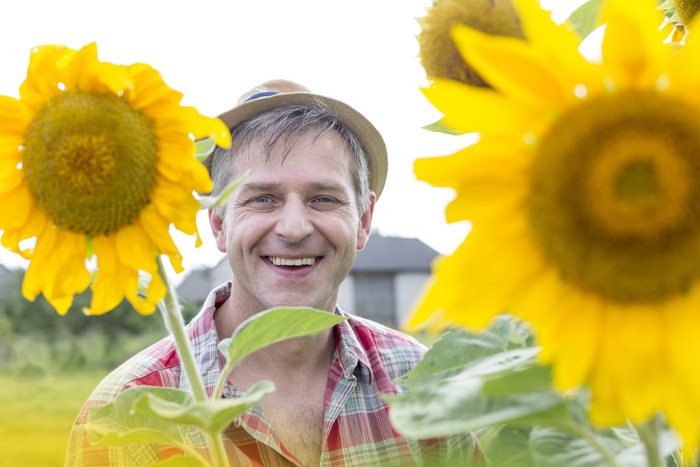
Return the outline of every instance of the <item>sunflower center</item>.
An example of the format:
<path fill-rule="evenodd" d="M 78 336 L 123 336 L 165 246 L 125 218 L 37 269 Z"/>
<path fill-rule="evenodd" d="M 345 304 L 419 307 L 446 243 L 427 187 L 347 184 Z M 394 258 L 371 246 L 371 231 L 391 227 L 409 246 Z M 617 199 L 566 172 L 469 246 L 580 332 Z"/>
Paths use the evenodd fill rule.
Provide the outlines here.
<path fill-rule="evenodd" d="M 156 183 L 157 145 L 152 120 L 140 111 L 131 107 L 126 100 L 113 95 L 81 93 L 64 93 L 48 101 L 47 105 L 31 122 L 26 132 L 23 154 L 23 169 L 28 188 L 38 206 L 46 212 L 56 226 L 91 236 L 99 234 L 107 235 L 133 222 L 150 199 L 150 192 Z"/>
<path fill-rule="evenodd" d="M 620 170 L 615 183 L 615 193 L 617 198 L 632 205 L 646 204 L 652 202 L 659 196 L 659 182 L 657 178 L 657 173 L 653 165 L 648 161 L 635 161 L 628 164 Z"/>
<path fill-rule="evenodd" d="M 533 231 L 548 260 L 558 268 L 565 279 L 590 292 L 618 302 L 644 303 L 659 301 L 684 292 L 692 281 L 700 276 L 700 188 L 700 123 L 689 117 L 695 111 L 685 102 L 650 92 L 628 92 L 586 100 L 563 116 L 542 139 L 532 166 L 532 184 L 528 201 L 529 217 Z"/>

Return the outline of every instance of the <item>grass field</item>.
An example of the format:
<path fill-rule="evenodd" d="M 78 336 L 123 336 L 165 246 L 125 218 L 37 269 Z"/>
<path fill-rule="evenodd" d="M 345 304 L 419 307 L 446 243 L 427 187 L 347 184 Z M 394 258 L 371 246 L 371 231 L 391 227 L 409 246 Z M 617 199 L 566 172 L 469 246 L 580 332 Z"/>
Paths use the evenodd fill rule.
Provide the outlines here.
<path fill-rule="evenodd" d="M 63 466 L 65 452 L 72 423 L 85 400 L 96 385 L 107 372 L 69 373 L 62 376 L 22 377 L 0 373 L 0 467 L 30 467 Z"/>

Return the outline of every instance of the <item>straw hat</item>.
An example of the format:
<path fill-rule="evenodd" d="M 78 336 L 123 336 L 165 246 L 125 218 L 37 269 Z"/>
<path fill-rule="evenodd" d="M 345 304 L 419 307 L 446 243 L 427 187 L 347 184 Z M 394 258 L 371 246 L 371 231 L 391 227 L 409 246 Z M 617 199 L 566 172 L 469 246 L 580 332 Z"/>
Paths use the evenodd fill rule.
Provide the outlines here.
<path fill-rule="evenodd" d="M 357 137 L 368 159 L 370 172 L 370 189 L 379 197 L 385 185 L 388 164 L 386 146 L 378 130 L 360 113 L 348 105 L 335 99 L 311 93 L 308 88 L 294 82 L 286 80 L 272 80 L 259 85 L 242 95 L 237 102 L 236 106 L 218 116 L 230 129 L 251 118 L 276 108 L 294 105 L 324 106 Z M 211 155 L 204 162 L 205 166 L 211 171 Z"/>

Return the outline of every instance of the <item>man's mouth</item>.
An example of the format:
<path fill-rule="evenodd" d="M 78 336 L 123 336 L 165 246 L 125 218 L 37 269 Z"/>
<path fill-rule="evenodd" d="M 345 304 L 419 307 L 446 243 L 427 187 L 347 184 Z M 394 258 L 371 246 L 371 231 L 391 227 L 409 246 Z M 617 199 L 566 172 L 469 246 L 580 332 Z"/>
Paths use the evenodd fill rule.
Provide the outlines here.
<path fill-rule="evenodd" d="M 316 257 L 298 258 L 288 258 L 276 257 L 268 256 L 267 258 L 270 263 L 276 266 L 309 266 L 314 265 L 316 261 Z"/>

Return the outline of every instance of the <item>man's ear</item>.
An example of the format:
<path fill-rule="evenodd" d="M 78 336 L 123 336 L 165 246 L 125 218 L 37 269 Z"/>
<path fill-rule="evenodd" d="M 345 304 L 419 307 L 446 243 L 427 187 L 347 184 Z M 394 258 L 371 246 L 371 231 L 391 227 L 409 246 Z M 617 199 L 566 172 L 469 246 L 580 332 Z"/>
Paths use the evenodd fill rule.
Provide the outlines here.
<path fill-rule="evenodd" d="M 370 236 L 371 226 L 376 197 L 375 192 L 371 191 L 369 192 L 370 202 L 365 212 L 360 216 L 357 240 L 357 250 L 363 250 Z"/>
<path fill-rule="evenodd" d="M 218 249 L 222 252 L 226 252 L 226 224 L 225 220 L 221 217 L 221 213 L 220 209 L 225 209 L 223 208 L 215 207 L 211 209 L 210 208 L 208 213 L 209 215 L 210 224 L 214 238 L 215 238 Z"/>

